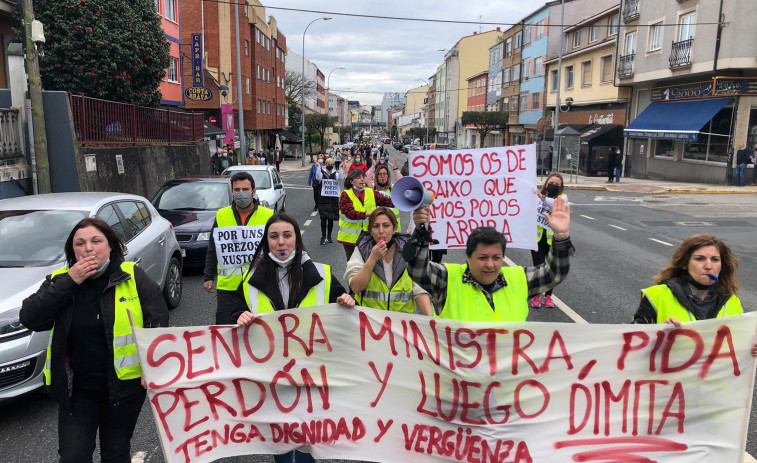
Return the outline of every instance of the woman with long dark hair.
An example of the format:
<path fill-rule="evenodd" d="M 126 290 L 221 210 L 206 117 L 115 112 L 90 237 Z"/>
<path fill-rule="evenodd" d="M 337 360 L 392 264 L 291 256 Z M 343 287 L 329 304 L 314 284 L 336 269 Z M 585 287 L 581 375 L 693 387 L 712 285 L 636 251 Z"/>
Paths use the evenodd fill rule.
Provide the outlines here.
<path fill-rule="evenodd" d="M 72 229 L 64 245 L 66 265 L 48 276 L 36 293 L 23 300 L 20 318 L 25 327 L 34 331 L 51 330 L 45 374 L 45 381 L 53 398 L 59 403 L 58 424 L 58 451 L 61 463 L 91 461 L 99 430 L 101 462 L 131 462 L 130 443 L 146 394 L 141 381 L 141 370 L 127 311 L 131 310 L 135 325 L 139 327 L 163 327 L 168 325 L 168 309 L 159 286 L 132 262 L 124 262 L 124 245 L 114 230 L 100 218 L 84 218 Z"/>
<path fill-rule="evenodd" d="M 562 175 L 557 172 L 552 172 L 547 177 L 543 185 L 537 194 L 541 201 L 552 201 L 558 197 L 564 198 L 566 205 L 568 201 L 567 195 L 564 194 L 564 184 Z M 552 244 L 554 234 L 552 230 L 537 225 L 537 250 L 532 250 L 531 253 L 534 266 L 540 265 L 546 261 L 546 257 Z M 532 301 L 532 307 L 537 308 L 541 307 L 543 302 L 545 308 L 554 308 L 555 306 L 552 296 L 552 289 L 542 295 L 540 294 L 535 296 Z"/>

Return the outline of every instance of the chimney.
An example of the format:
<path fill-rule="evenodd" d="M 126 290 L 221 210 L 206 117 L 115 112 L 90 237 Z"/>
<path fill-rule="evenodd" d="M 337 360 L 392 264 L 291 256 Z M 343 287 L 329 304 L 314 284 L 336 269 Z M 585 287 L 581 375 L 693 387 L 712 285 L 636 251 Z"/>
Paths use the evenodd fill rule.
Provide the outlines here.
<path fill-rule="evenodd" d="M 501 31 L 499 26 L 498 28 L 497 26 L 496 31 L 500 32 Z"/>
<path fill-rule="evenodd" d="M 473 31 L 473 35 L 477 35 L 477 32 L 475 31 Z"/>

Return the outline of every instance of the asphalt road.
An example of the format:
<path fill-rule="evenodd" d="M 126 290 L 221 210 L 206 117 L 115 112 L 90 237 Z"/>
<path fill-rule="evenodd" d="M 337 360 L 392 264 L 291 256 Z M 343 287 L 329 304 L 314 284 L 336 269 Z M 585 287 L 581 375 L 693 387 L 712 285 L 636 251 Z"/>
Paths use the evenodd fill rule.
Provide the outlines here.
<path fill-rule="evenodd" d="M 639 302 L 639 289 L 651 285 L 653 275 L 664 266 L 675 247 L 685 238 L 693 233 L 706 232 L 718 235 L 730 245 L 740 259 L 739 277 L 744 284 L 739 295 L 747 311 L 755 310 L 757 291 L 748 283 L 757 280 L 757 248 L 754 244 L 757 213 L 753 198 L 746 195 L 646 195 L 570 190 L 566 192 L 572 205 L 571 237 L 577 252 L 568 279 L 554 291 L 560 301 L 558 309 L 532 309 L 529 320 L 571 323 L 579 319 L 592 323 L 626 323 L 630 320 Z M 56 405 L 41 392 L 0 406 L 0 462 L 57 462 Z M 345 267 L 344 253 L 340 244 L 320 245 L 320 221 L 313 211 L 312 191 L 306 184 L 308 172 L 284 172 L 282 176 L 287 189 L 287 212 L 296 217 L 303 231 L 305 245 L 314 261 L 331 264 L 340 281 Z M 203 291 L 201 272 L 188 270 L 184 274 L 184 293 L 181 305 L 171 313 L 171 326 L 208 325 L 214 321 L 215 296 Z M 146 404 L 132 441 L 133 462 L 164 462 L 152 413 Z M 754 400 L 747 449 L 750 454 L 757 455 L 757 400 Z M 509 249 L 506 256 L 518 265 L 531 265 L 530 251 Z M 220 460 L 226 462 L 272 462 L 270 457 L 254 455 Z M 464 262 L 464 251 L 451 251 L 444 261 Z M 409 214 L 402 214 L 403 226 L 408 223 Z M 572 318 L 562 308 L 575 313 Z"/>

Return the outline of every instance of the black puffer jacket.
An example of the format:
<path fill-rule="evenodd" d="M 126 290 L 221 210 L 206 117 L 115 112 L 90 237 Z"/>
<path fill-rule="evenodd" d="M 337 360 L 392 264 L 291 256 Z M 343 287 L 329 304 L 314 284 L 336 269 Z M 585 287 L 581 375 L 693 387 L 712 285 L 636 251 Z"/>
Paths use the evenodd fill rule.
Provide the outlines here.
<path fill-rule="evenodd" d="M 68 348 L 68 338 L 75 306 L 75 295 L 78 284 L 65 272 L 52 278 L 48 275 L 37 292 L 23 301 L 20 317 L 22 324 L 27 328 L 34 331 L 45 331 L 54 328 L 52 346 L 50 395 L 62 406 L 69 408 L 73 381 L 72 373 L 66 363 Z M 145 392 L 139 378 L 130 380 L 119 380 L 116 375 L 113 358 L 113 327 L 115 315 L 115 286 L 132 278 L 120 268 L 120 264 L 111 260 L 111 266 L 116 266 L 112 270 L 109 282 L 100 298 L 100 308 L 106 333 L 107 345 L 102 348 L 107 349 L 111 367 L 108 371 L 108 396 L 111 403 L 115 406 L 126 399 Z M 168 327 L 168 309 L 159 286 L 140 268 L 135 266 L 134 274 L 142 312 L 144 327 Z"/>

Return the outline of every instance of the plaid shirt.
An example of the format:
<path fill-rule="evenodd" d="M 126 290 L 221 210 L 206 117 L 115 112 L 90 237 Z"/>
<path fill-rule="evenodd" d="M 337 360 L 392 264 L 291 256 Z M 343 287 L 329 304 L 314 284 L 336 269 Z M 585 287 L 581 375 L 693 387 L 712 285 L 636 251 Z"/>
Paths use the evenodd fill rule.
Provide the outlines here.
<path fill-rule="evenodd" d="M 361 220 L 367 217 L 370 213 L 356 211 L 350 198 L 344 190 L 341 194 L 339 202 L 339 211 L 347 218 L 353 220 Z M 394 207 L 390 197 L 374 192 L 376 206 Z M 361 203 L 364 203 L 365 190 L 358 192 L 353 189 L 353 192 Z"/>
<path fill-rule="evenodd" d="M 551 289 L 559 283 L 567 276 L 570 266 L 570 259 L 574 250 L 572 243 L 569 238 L 562 241 L 555 240 L 550 248 L 544 264 L 524 268 L 527 281 L 529 298 L 534 295 L 541 294 Z M 427 244 L 418 248 L 415 259 L 408 262 L 407 270 L 412 280 L 429 293 L 438 316 L 445 306 L 447 294 L 447 268 L 442 264 L 434 263 L 429 260 L 429 249 Z M 463 284 L 472 284 L 486 296 L 489 305 L 493 307 L 492 293 L 506 286 L 508 281 L 500 274 L 492 285 L 490 293 L 475 279 L 467 267 L 461 280 Z"/>

